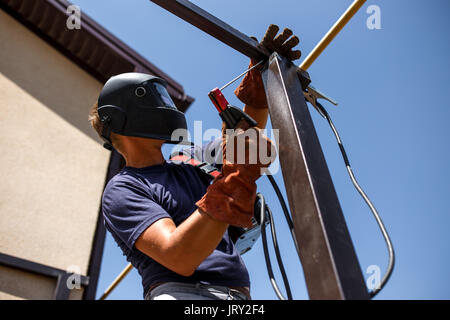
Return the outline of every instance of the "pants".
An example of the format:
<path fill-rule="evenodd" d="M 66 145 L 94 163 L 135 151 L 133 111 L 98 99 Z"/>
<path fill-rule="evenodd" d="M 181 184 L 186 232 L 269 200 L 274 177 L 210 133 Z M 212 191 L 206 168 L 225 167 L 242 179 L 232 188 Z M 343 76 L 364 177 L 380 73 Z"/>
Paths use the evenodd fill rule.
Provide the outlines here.
<path fill-rule="evenodd" d="M 146 294 L 145 300 L 248 300 L 246 295 L 236 290 L 223 286 L 206 285 L 197 283 L 195 284 L 172 282 L 168 282 L 158 286 Z"/>

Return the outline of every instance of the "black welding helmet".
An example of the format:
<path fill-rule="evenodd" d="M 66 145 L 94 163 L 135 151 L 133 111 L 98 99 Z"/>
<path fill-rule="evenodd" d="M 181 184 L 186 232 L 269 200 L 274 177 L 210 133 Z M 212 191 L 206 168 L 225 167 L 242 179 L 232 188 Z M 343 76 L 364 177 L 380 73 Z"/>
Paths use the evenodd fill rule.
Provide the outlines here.
<path fill-rule="evenodd" d="M 98 103 L 98 112 L 104 128 L 102 133 L 102 137 L 105 142 L 104 147 L 111 150 L 112 148 L 110 137 L 111 132 L 126 136 L 150 138 L 164 140 L 169 143 L 188 143 L 181 140 L 173 140 L 172 133 L 177 129 L 182 129 L 187 130 L 186 120 L 184 114 L 178 110 L 167 91 L 166 86 L 166 82 L 162 79 L 154 76 L 141 73 L 125 73 L 110 78 L 104 86 L 99 96 Z M 180 137 L 185 135 L 179 134 Z"/>

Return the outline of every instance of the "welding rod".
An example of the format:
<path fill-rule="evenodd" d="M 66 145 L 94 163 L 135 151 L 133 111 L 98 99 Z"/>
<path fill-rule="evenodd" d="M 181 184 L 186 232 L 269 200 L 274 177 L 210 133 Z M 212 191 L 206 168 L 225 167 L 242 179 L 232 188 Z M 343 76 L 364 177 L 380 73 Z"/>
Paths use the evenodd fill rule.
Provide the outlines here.
<path fill-rule="evenodd" d="M 299 68 L 305 71 L 308 69 L 317 58 L 331 42 L 335 37 L 362 6 L 367 0 L 355 0 L 346 11 L 332 27 L 328 32 L 321 40 L 312 51 L 304 60 L 299 66 Z"/>
<path fill-rule="evenodd" d="M 219 89 L 221 91 L 223 90 L 230 85 L 246 74 L 253 69 L 260 65 L 264 60 L 259 61 L 259 62 L 248 69 L 233 79 Z"/>

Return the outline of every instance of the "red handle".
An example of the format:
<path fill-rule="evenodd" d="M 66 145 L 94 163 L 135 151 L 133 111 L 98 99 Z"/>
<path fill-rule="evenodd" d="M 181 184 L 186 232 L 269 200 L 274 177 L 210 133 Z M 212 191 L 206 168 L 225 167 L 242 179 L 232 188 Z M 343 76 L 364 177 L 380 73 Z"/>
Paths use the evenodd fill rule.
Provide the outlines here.
<path fill-rule="evenodd" d="M 210 91 L 208 95 L 218 111 L 220 113 L 226 110 L 229 104 L 228 102 L 222 93 L 219 88 L 214 88 L 214 89 Z"/>

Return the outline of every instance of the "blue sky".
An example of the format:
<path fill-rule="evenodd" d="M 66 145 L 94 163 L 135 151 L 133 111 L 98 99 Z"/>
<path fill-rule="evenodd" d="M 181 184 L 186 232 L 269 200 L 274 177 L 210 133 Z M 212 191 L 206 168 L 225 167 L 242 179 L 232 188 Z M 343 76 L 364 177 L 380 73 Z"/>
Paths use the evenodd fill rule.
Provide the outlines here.
<path fill-rule="evenodd" d="M 377 299 L 450 299 L 448 266 L 450 262 L 449 212 L 450 150 L 448 120 L 450 116 L 448 97 L 450 78 L 448 53 L 450 49 L 448 12 L 450 4 L 447 0 L 369 0 L 366 4 L 309 70 L 313 85 L 339 102 L 338 108 L 324 103 L 339 130 L 357 178 L 379 211 L 392 238 L 397 255 L 396 266 L 390 281 Z M 213 88 L 223 85 L 246 68 L 249 59 L 146 0 L 73 0 L 81 9 L 130 46 L 183 85 L 187 93 L 196 99 L 186 116 L 191 129 L 195 120 L 203 121 L 203 129 L 220 127 L 220 120 L 206 94 Z M 192 1 L 244 33 L 261 38 L 270 23 L 290 28 L 302 39 L 299 46 L 305 57 L 352 1 L 337 0 L 304 1 L 285 0 L 209 1 Z M 378 265 L 384 273 L 387 265 L 387 252 L 383 239 L 371 214 L 349 180 L 335 140 L 326 122 L 311 108 L 313 118 L 364 275 L 369 265 Z M 301 267 L 279 205 L 264 177 L 258 184 L 274 213 L 281 250 L 295 299 L 308 299 Z M 250 273 L 253 299 L 276 299 L 268 278 L 260 240 L 250 252 L 243 256 Z M 98 289 L 99 296 L 127 263 L 108 233 Z M 111 295 L 110 299 L 143 299 L 139 275 L 134 270 Z M 378 5 L 381 10 L 381 30 L 369 30 L 366 26 L 368 5 Z M 230 88 L 223 92 L 232 104 L 242 106 Z M 283 186 L 281 172 L 276 175 L 277 181 Z M 283 283 L 276 267 L 278 282 Z"/>

